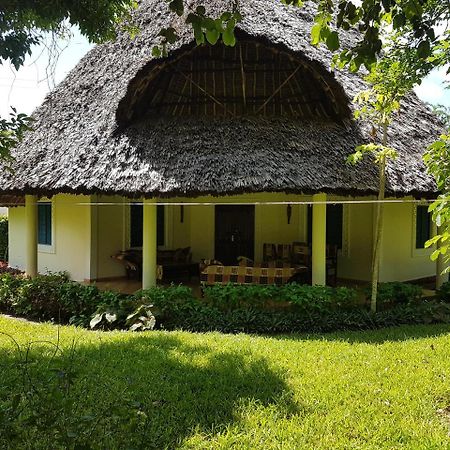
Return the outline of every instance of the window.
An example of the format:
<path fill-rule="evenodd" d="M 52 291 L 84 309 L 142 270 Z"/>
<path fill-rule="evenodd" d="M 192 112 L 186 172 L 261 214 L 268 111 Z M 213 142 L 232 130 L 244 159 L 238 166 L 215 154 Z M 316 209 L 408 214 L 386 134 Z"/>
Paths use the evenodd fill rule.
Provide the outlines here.
<path fill-rule="evenodd" d="M 431 235 L 431 216 L 428 211 L 428 206 L 422 205 L 418 205 L 416 211 L 416 249 L 421 249 L 425 248 L 426 241 L 430 239 Z"/>
<path fill-rule="evenodd" d="M 43 245 L 52 246 L 52 206 L 49 202 L 47 203 L 38 203 L 38 244 Z"/>
<path fill-rule="evenodd" d="M 142 247 L 143 231 L 143 205 L 130 205 L 130 247 Z M 162 204 L 157 207 L 157 245 L 162 247 L 165 243 L 165 208 Z"/>

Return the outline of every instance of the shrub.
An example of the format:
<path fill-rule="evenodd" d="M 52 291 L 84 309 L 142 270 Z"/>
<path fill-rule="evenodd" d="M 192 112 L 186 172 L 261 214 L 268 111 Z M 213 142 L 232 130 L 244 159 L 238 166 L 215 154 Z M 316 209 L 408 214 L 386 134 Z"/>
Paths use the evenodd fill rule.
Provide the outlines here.
<path fill-rule="evenodd" d="M 8 219 L 5 217 L 0 217 L 0 260 L 7 261 L 8 261 Z"/>
<path fill-rule="evenodd" d="M 450 282 L 448 281 L 449 282 L 445 282 L 437 292 L 437 293 L 439 300 L 443 301 L 444 302 L 450 302 Z"/>
<path fill-rule="evenodd" d="M 228 311 L 241 308 L 272 309 L 278 304 L 282 304 L 286 306 L 292 305 L 297 311 L 328 311 L 342 308 L 347 309 L 356 307 L 357 303 L 357 292 L 353 289 L 342 287 L 336 288 L 325 286 L 320 286 L 300 285 L 295 283 L 292 283 L 281 286 L 267 285 L 236 285 L 230 284 L 222 286 L 218 285 L 204 288 L 204 299 L 207 304 L 221 310 Z"/>
<path fill-rule="evenodd" d="M 9 273 L 0 274 L 0 311 L 7 312 L 13 312 L 13 305 L 17 296 L 17 292 L 23 281 L 22 278 Z"/>
<path fill-rule="evenodd" d="M 280 294 L 283 300 L 291 303 L 297 311 L 308 312 L 320 312 L 333 311 L 337 309 L 350 309 L 356 307 L 357 303 L 357 293 L 354 289 L 342 287 L 335 288 L 327 286 L 315 286 L 291 284 L 287 284 L 281 288 Z"/>
<path fill-rule="evenodd" d="M 97 287 L 83 285 L 70 281 L 67 273 L 51 273 L 44 275 L 39 275 L 33 278 L 29 278 L 22 276 L 14 276 L 10 274 L 0 274 L 0 309 L 17 315 L 39 320 L 51 320 L 61 323 L 69 323 L 84 326 L 88 326 L 92 316 L 99 307 L 106 304 L 116 307 L 123 296 L 113 292 L 102 292 Z"/>
<path fill-rule="evenodd" d="M 36 319 L 47 320 L 53 319 L 57 320 L 60 315 L 64 316 L 64 311 L 61 311 L 60 296 L 61 285 L 69 281 L 67 274 L 63 273 L 52 273 L 45 275 L 39 275 L 33 278 L 20 278 L 21 282 L 17 289 L 12 303 L 12 307 L 15 313 Z M 63 316 L 62 321 L 65 321 Z"/>
<path fill-rule="evenodd" d="M 7 262 L 5 261 L 1 261 L 0 259 L 0 275 L 4 273 L 8 273 L 17 275 L 22 274 L 24 273 L 18 269 L 9 267 Z"/>
<path fill-rule="evenodd" d="M 392 309 L 376 313 L 372 313 L 364 309 L 349 311 L 310 312 L 306 314 L 302 312 L 285 310 L 273 311 L 267 311 L 248 308 L 223 311 L 205 305 L 188 312 L 181 317 L 174 316 L 163 322 L 157 323 L 157 327 L 169 330 L 181 329 L 194 332 L 218 331 L 228 333 L 242 332 L 263 334 L 307 332 L 328 332 L 342 330 L 367 330 L 409 324 L 450 323 L 450 305 L 439 303 L 424 303 L 417 305 L 398 305 Z"/>
<path fill-rule="evenodd" d="M 221 310 L 232 310 L 238 308 L 249 308 L 247 307 L 263 308 L 268 307 L 270 303 L 282 300 L 281 292 L 282 288 L 272 285 L 242 285 L 228 284 L 226 285 L 216 285 L 205 287 L 203 291 L 204 299 L 207 304 Z"/>
<path fill-rule="evenodd" d="M 99 291 L 99 295 L 96 308 L 91 317 L 89 324 L 90 328 L 98 328 L 106 330 L 118 328 L 122 329 L 126 327 L 126 323 L 129 315 L 135 313 L 143 303 L 139 301 L 135 297 L 111 291 Z"/>
<path fill-rule="evenodd" d="M 141 291 L 131 296 L 109 291 L 100 291 L 96 286 L 87 286 L 71 282 L 65 273 L 38 275 L 34 279 L 8 274 L 0 275 L 0 309 L 37 320 L 49 320 L 105 330 L 114 329 L 146 330 L 155 327 L 169 330 L 180 329 L 199 332 L 206 331 L 261 333 L 319 332 L 341 330 L 363 330 L 403 324 L 428 323 L 450 323 L 450 304 L 424 302 L 415 304 L 422 294 L 419 286 L 398 283 L 381 284 L 380 293 L 384 302 L 394 304 L 394 308 L 373 314 L 357 303 L 357 294 L 354 289 L 290 284 L 283 286 L 214 286 L 205 289 L 204 299 L 195 297 L 191 289 L 184 286 L 157 287 Z"/>
<path fill-rule="evenodd" d="M 201 304 L 200 300 L 194 297 L 192 290 L 188 287 L 180 285 L 176 286 L 174 285 L 165 288 L 155 287 L 145 290 L 138 291 L 134 296 L 135 302 L 143 304 L 152 304 L 157 317 L 165 317 L 175 315 L 177 316 L 182 315 L 187 311 L 197 308 Z"/>
<path fill-rule="evenodd" d="M 394 305 L 399 304 L 410 304 L 419 302 L 422 297 L 422 288 L 418 285 L 399 282 L 389 282 L 387 283 L 380 283 L 378 287 L 378 293 L 377 297 L 379 304 L 390 304 Z M 366 297 L 370 299 L 370 289 L 366 289 Z"/>

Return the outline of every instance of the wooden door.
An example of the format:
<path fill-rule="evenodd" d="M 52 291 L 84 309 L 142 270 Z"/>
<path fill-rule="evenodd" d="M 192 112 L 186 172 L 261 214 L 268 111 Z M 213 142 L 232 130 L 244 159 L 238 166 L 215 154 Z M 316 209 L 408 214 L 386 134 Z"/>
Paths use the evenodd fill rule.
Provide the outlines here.
<path fill-rule="evenodd" d="M 254 206 L 241 205 L 219 205 L 215 207 L 215 258 L 226 265 L 236 265 L 238 256 L 244 256 L 254 260 L 254 245 L 255 211 Z"/>

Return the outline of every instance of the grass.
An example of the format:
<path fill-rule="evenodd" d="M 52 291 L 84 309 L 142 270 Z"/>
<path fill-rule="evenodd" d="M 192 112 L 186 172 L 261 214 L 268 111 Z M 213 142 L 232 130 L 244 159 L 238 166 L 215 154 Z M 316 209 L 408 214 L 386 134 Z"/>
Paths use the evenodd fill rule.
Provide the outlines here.
<path fill-rule="evenodd" d="M 90 448 L 275 449 L 450 449 L 449 424 L 445 411 L 450 405 L 450 326 L 417 326 L 375 331 L 303 336 L 256 337 L 247 335 L 195 334 L 180 332 L 152 332 L 137 334 L 118 332 L 101 333 L 68 327 L 59 327 L 61 353 L 55 354 L 54 347 L 42 341 L 57 341 L 57 327 L 49 324 L 36 324 L 0 317 L 0 331 L 15 337 L 21 349 L 22 357 L 9 337 L 0 334 L 0 428 L 0 447 L 33 448 Z M 16 403 L 19 413 L 10 420 L 4 411 L 13 411 Z M 35 342 L 28 353 L 28 362 L 24 364 L 25 350 L 31 341 Z"/>

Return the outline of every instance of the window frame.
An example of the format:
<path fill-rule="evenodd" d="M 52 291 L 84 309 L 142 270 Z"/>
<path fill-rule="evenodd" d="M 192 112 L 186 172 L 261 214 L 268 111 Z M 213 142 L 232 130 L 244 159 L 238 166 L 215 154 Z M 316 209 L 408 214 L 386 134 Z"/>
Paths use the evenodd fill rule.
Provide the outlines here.
<path fill-rule="evenodd" d="M 412 232 L 411 237 L 412 257 L 429 257 L 434 250 L 435 246 L 432 246 L 428 248 L 417 248 L 417 215 L 418 207 L 428 207 L 428 204 L 424 203 L 418 203 L 412 205 Z M 430 234 L 429 238 L 432 238 L 436 233 L 436 227 L 432 219 L 431 214 L 429 214 L 430 226 Z"/>
<path fill-rule="evenodd" d="M 38 210 L 37 215 L 38 215 L 37 220 L 38 234 L 37 238 L 38 246 L 38 252 L 52 254 L 56 254 L 55 245 L 55 223 L 54 204 L 52 200 L 48 199 L 42 199 L 38 201 L 37 206 Z M 50 222 L 51 244 L 45 244 L 39 243 L 39 205 L 50 205 Z"/>

